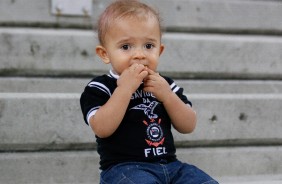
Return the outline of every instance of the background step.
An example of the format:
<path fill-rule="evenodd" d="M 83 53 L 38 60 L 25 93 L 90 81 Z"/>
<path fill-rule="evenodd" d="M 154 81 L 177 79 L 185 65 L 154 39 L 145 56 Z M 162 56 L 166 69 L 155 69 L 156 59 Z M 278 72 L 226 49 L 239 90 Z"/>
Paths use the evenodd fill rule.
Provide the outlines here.
<path fill-rule="evenodd" d="M 229 32 L 234 33 L 238 32 L 249 33 L 282 33 L 282 27 L 280 17 L 282 17 L 282 5 L 280 1 L 274 1 L 262 0 L 258 1 L 248 0 L 235 0 L 231 1 L 221 0 L 212 0 L 214 1 L 204 0 L 200 1 L 196 0 L 173 0 L 142 0 L 157 8 L 160 12 L 164 22 L 163 23 L 167 30 L 174 31 L 216 32 Z M 12 1 L 8 0 L 0 0 L 0 25 L 26 26 L 65 27 L 91 28 L 93 23 L 96 22 L 98 16 L 105 8 L 109 4 L 110 0 L 98 0 L 93 2 L 92 13 L 92 17 L 78 16 L 57 16 L 50 14 L 50 1 L 40 0 L 29 0 L 29 4 L 22 0 Z"/>
<path fill-rule="evenodd" d="M 29 150 L 70 149 L 82 149 L 95 148 L 95 137 L 91 130 L 83 121 L 82 114 L 80 110 L 79 100 L 80 94 L 74 93 L 0 93 L 0 149 L 4 151 L 13 150 Z M 282 94 L 187 94 L 194 104 L 194 107 L 198 115 L 198 122 L 196 130 L 191 134 L 181 134 L 174 132 L 176 144 L 180 147 L 215 146 L 250 145 L 282 145 L 281 122 Z"/>
<path fill-rule="evenodd" d="M 274 36 L 226 35 L 196 34 L 166 33 L 163 37 L 163 42 L 167 46 L 161 58 L 159 68 L 159 72 L 176 78 L 204 78 L 208 79 L 229 78 L 235 78 L 244 79 L 248 78 L 257 79 L 282 79 L 282 65 L 281 61 L 282 55 L 282 38 Z M 64 76 L 73 76 L 98 75 L 108 71 L 109 66 L 104 64 L 100 60 L 94 53 L 94 49 L 97 42 L 92 31 L 81 30 L 25 29 L 2 28 L 0 31 L 0 75 L 16 75 L 55 76 L 59 75 Z"/>
<path fill-rule="evenodd" d="M 160 61 L 159 72 L 175 79 L 178 85 L 182 86 L 197 112 L 198 122 L 196 130 L 191 134 L 183 135 L 173 131 L 179 159 L 199 166 L 224 184 L 275 184 L 282 183 L 281 171 L 282 149 L 281 123 L 282 95 L 282 26 L 281 22 L 282 12 L 282 2 L 275 0 L 271 1 L 267 0 L 184 0 L 142 0 L 157 8 L 163 19 L 163 41 L 165 49 Z M 94 52 L 97 41 L 95 21 L 111 0 L 92 0 L 92 16 L 68 16 L 51 14 L 52 0 L 0 0 L 0 183 L 39 183 L 43 184 L 72 183 L 90 184 L 99 182 L 99 157 L 96 151 L 95 137 L 92 131 L 83 121 L 79 103 L 80 94 L 92 77 L 109 72 L 109 66 L 103 64 Z"/>
<path fill-rule="evenodd" d="M 62 152 L 27 152 L 5 153 L 0 153 L 0 182 L 6 184 L 23 183 L 44 183 L 48 184 L 65 183 L 99 183 L 99 173 L 98 164 L 99 158 L 96 151 L 64 151 Z M 277 152 L 281 152 L 281 146 L 277 147 L 252 147 L 246 148 L 242 147 L 226 148 L 207 148 L 177 149 L 178 158 L 183 161 L 196 165 L 204 170 L 222 183 L 237 183 L 240 181 L 248 183 L 251 181 L 258 181 L 258 177 L 254 177 L 255 173 L 259 175 L 264 174 L 269 176 L 260 179 L 260 182 L 264 181 L 281 182 L 282 180 L 281 176 L 282 168 L 281 164 L 276 164 L 281 161 L 282 157 L 281 155 L 277 155 Z M 274 178 L 269 178 L 270 175 Z"/>
<path fill-rule="evenodd" d="M 239 177 L 241 176 L 233 177 L 222 177 L 218 180 L 222 183 L 225 184 L 280 184 L 282 181 L 282 177 L 279 173 L 279 175 L 275 175 L 269 174 L 271 175 L 259 175 L 249 176 L 245 176 Z"/>
<path fill-rule="evenodd" d="M 278 80 L 191 80 L 193 79 L 185 80 L 179 80 L 175 79 L 175 81 L 179 86 L 183 87 L 185 92 L 188 94 L 272 94 L 282 94 L 282 81 Z M 82 93 L 82 92 L 87 84 L 94 77 L 80 78 L 71 78 L 73 77 L 65 78 L 35 77 L 0 77 L 0 93 L 62 93 Z"/>

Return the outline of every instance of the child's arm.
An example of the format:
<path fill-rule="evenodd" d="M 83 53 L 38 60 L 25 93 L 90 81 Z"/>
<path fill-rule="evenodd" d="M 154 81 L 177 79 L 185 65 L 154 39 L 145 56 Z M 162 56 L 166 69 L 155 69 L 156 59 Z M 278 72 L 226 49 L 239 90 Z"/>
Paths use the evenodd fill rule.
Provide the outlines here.
<path fill-rule="evenodd" d="M 149 74 L 145 79 L 145 83 L 144 81 L 145 86 L 144 89 L 145 91 L 152 92 L 155 97 L 160 101 L 162 102 L 176 130 L 180 132 L 181 133 L 190 133 L 195 129 L 196 123 L 196 115 L 195 111 L 181 100 L 171 89 L 169 85 L 166 80 L 157 73 L 153 71 L 148 69 Z"/>
<path fill-rule="evenodd" d="M 113 134 L 120 124 L 124 116 L 129 103 L 130 99 L 132 95 L 140 85 L 143 79 L 148 75 L 148 71 L 144 71 L 144 66 L 142 65 L 134 64 L 127 69 L 126 68 L 119 78 L 117 82 L 117 87 L 108 101 L 102 106 L 99 109 L 90 119 L 90 125 L 95 134 L 100 138 L 104 138 L 108 137 Z"/>

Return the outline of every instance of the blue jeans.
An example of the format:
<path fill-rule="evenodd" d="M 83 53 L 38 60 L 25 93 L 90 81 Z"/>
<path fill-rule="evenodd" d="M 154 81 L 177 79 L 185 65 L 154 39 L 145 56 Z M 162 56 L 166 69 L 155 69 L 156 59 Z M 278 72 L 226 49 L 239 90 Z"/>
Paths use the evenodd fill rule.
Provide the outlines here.
<path fill-rule="evenodd" d="M 114 166 L 106 170 L 101 172 L 100 183 L 103 184 L 218 184 L 218 182 L 213 179 L 208 175 L 204 172 L 198 168 L 192 165 L 178 161 L 173 162 L 165 164 L 165 161 L 155 163 L 137 162 L 131 162 L 121 163 Z"/>

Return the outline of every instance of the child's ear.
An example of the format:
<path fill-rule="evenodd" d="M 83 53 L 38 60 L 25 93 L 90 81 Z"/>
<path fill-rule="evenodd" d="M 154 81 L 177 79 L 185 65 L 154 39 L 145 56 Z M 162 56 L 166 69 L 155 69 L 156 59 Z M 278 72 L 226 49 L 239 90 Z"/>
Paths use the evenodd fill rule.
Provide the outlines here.
<path fill-rule="evenodd" d="M 106 50 L 103 46 L 99 45 L 97 46 L 96 47 L 96 53 L 102 60 L 105 64 L 109 64 L 110 63 L 110 59 L 109 58 Z"/>
<path fill-rule="evenodd" d="M 162 43 L 160 46 L 160 50 L 159 54 L 160 56 L 163 52 L 165 47 Z"/>

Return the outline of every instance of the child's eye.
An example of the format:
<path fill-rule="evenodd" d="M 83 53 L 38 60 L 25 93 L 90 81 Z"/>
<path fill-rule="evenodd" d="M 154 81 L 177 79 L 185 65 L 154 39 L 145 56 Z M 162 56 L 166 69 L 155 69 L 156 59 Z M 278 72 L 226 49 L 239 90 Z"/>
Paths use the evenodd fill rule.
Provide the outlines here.
<path fill-rule="evenodd" d="M 147 49 L 151 49 L 155 46 L 152 44 L 146 44 L 145 47 Z"/>
<path fill-rule="evenodd" d="M 121 48 L 121 49 L 125 50 L 129 50 L 130 48 L 130 47 L 127 43 L 126 45 L 122 45 Z"/>

